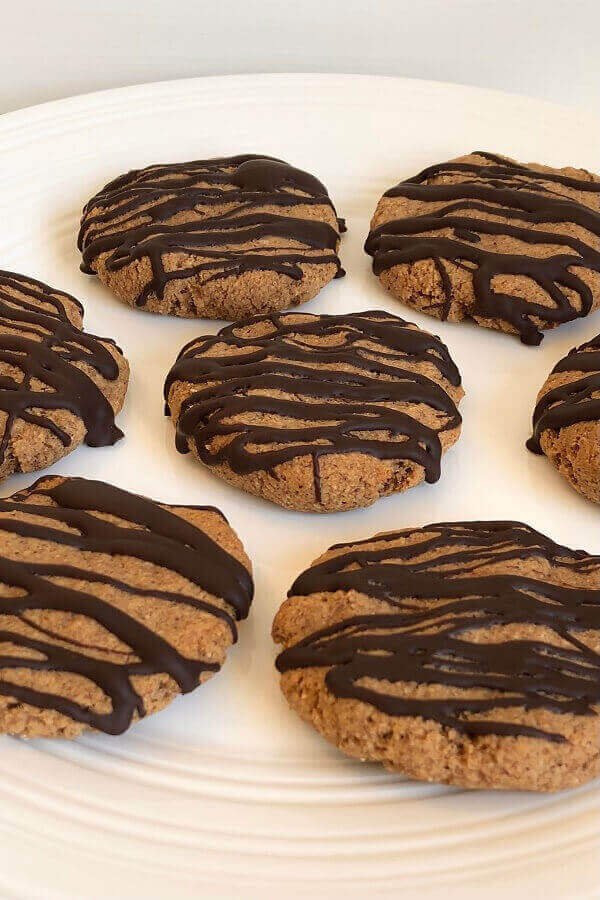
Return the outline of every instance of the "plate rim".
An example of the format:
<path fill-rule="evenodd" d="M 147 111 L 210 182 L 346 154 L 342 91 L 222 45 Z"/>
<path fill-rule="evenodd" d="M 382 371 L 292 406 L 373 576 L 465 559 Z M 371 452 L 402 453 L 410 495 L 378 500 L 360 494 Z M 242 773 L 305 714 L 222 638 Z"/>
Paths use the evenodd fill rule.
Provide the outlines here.
<path fill-rule="evenodd" d="M 330 83 L 359 81 L 365 83 L 401 86 L 430 91 L 460 93 L 473 96 L 489 97 L 497 101 L 501 99 L 548 108 L 561 115 L 574 115 L 591 114 L 592 110 L 584 105 L 559 103 L 530 95 L 449 81 L 383 74 L 352 73 L 348 72 L 336 73 L 314 71 L 300 72 L 282 71 L 234 74 L 204 75 L 127 84 L 122 86 L 78 93 L 60 98 L 26 106 L 0 114 L 0 128 L 40 117 L 58 110 L 72 108 L 75 112 L 78 106 L 85 106 L 94 100 L 119 100 L 125 97 L 137 96 L 142 97 L 155 91 L 174 92 L 181 88 L 216 87 L 220 85 L 245 86 L 255 83 L 261 87 L 270 84 L 287 85 L 305 79 L 315 79 Z"/>

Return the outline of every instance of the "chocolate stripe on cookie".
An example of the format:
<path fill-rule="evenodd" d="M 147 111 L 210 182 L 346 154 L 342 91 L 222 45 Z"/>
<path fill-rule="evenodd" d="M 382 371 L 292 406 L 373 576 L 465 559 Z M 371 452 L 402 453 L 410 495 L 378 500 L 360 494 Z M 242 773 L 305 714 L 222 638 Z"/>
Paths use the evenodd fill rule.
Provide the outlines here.
<path fill-rule="evenodd" d="M 527 443 L 528 449 L 537 454 L 544 453 L 539 440 L 545 430 L 558 431 L 562 428 L 584 422 L 600 421 L 600 334 L 593 339 L 570 351 L 553 369 L 551 375 L 559 373 L 582 373 L 582 377 L 549 390 L 539 399 L 533 414 L 533 434 Z"/>
<path fill-rule="evenodd" d="M 288 595 L 301 597 L 324 592 L 355 592 L 386 603 L 385 612 L 350 617 L 312 634 L 282 652 L 277 659 L 278 671 L 327 666 L 326 685 L 334 696 L 362 701 L 391 716 L 421 717 L 469 735 L 528 736 L 561 743 L 565 736 L 501 716 L 503 710 L 521 709 L 587 716 L 596 714 L 600 697 L 600 655 L 589 646 L 589 632 L 600 631 L 600 559 L 558 545 L 531 528 L 518 522 L 469 522 L 440 524 L 378 536 L 359 544 L 337 545 L 331 557 L 311 567 L 295 581 Z M 447 699 L 395 694 L 385 686 L 398 684 L 443 685 L 453 692 Z M 589 588 L 567 586 L 570 574 L 588 576 Z M 515 563 L 531 565 L 541 572 L 538 578 L 517 572 Z M 550 565 L 559 584 L 541 578 Z M 524 637 L 518 636 L 519 625 L 539 630 Z M 556 645 L 543 638 L 549 629 L 556 638 Z M 491 573 L 481 573 L 484 567 L 494 567 Z M 501 630 L 507 630 L 510 637 L 502 639 Z"/>
<path fill-rule="evenodd" d="M 377 275 L 395 266 L 433 259 L 438 271 L 445 298 L 439 313 L 440 318 L 447 319 L 453 297 L 447 263 L 466 269 L 472 276 L 475 304 L 469 315 L 506 323 L 519 334 L 524 344 L 538 345 L 543 336 L 537 324 L 549 327 L 588 315 L 594 303 L 594 292 L 577 270 L 585 269 L 600 273 L 600 214 L 587 206 L 552 189 L 553 185 L 594 195 L 600 194 L 600 183 L 534 169 L 489 153 L 475 151 L 473 155 L 482 159 L 481 163 L 450 162 L 432 166 L 386 192 L 384 197 L 405 199 L 433 207 L 420 214 L 384 222 L 371 230 L 365 245 L 366 252 L 373 256 L 373 270 Z M 547 303 L 504 292 L 494 284 L 494 280 L 506 276 L 520 276 L 534 281 L 544 292 Z M 488 246 L 481 246 L 482 237 L 510 237 L 524 245 L 523 252 L 496 252 Z M 563 230 L 566 225 L 578 226 L 580 237 L 571 236 Z M 540 251 L 540 255 L 527 255 L 527 244 Z M 459 182 L 443 183 L 443 178 L 459 178 Z M 546 246 L 559 248 L 550 253 L 543 251 Z"/>
<path fill-rule="evenodd" d="M 253 593 L 252 579 L 245 567 L 201 530 L 157 503 L 100 482 L 76 478 L 60 480 L 50 477 L 40 479 L 32 488 L 0 502 L 0 531 L 39 543 L 81 550 L 80 565 L 54 563 L 35 558 L 41 553 L 14 560 L 0 554 L 0 581 L 13 590 L 2 598 L 3 625 L 0 641 L 5 647 L 0 657 L 0 694 L 38 708 L 56 711 L 80 723 L 111 734 L 123 733 L 135 717 L 145 715 L 144 702 L 132 683 L 132 677 L 162 673 L 169 675 L 184 693 L 195 689 L 203 673 L 218 671 L 218 663 L 186 657 L 150 627 L 101 597 L 102 584 L 151 603 L 151 598 L 195 608 L 227 622 L 235 637 L 235 619 L 247 616 Z M 81 676 L 97 685 L 111 701 L 111 709 L 105 713 L 77 703 L 67 697 L 11 682 L 10 670 L 62 673 Z M 62 634 L 41 626 L 31 612 L 56 611 L 92 619 L 131 651 L 111 650 L 109 655 L 124 657 L 116 662 L 102 657 L 102 648 L 85 646 Z M 127 580 L 127 565 L 137 562 L 150 563 L 169 573 L 177 573 L 212 596 L 224 601 L 225 606 L 169 590 L 139 588 Z M 94 571 L 89 553 L 118 561 L 111 568 L 113 574 Z M 11 619 L 27 626 L 28 634 L 10 628 Z M 39 502 L 27 501 L 32 494 Z M 44 496 L 54 503 L 43 503 Z"/>
<path fill-rule="evenodd" d="M 115 425 L 113 408 L 101 390 L 79 365 L 84 364 L 91 367 L 107 381 L 116 381 L 119 375 L 118 363 L 105 345 L 110 344 L 118 350 L 114 341 L 85 333 L 69 321 L 65 304 L 72 303 L 81 315 L 82 307 L 75 299 L 31 278 L 0 270 L 0 368 L 5 371 L 0 377 L 0 408 L 6 415 L 0 445 L 0 465 L 4 459 L 17 420 L 44 428 L 60 440 L 65 447 L 71 445 L 72 437 L 39 410 L 68 410 L 80 418 L 86 427 L 85 442 L 91 446 L 112 445 L 124 435 Z"/>
<path fill-rule="evenodd" d="M 252 318 L 222 329 L 217 335 L 200 338 L 185 346 L 164 384 L 168 413 L 169 389 L 179 381 L 199 386 L 182 403 L 177 422 L 177 449 L 185 454 L 192 443 L 203 463 L 214 466 L 224 462 L 238 475 L 262 470 L 272 472 L 278 465 L 302 456 L 313 456 L 315 495 L 320 501 L 319 459 L 325 455 L 358 452 L 389 460 L 409 460 L 423 467 L 427 481 L 434 482 L 440 477 L 441 442 L 438 433 L 458 428 L 462 420 L 455 403 L 443 386 L 407 366 L 427 362 L 450 384 L 460 386 L 460 375 L 444 344 L 437 338 L 387 313 L 372 311 L 339 316 L 286 314 Z M 437 427 L 427 427 L 419 418 L 418 405 L 426 405 L 440 417 Z M 245 332 L 261 325 L 259 336 L 245 336 Z M 280 425 L 268 420 L 273 416 L 281 417 Z M 256 420 L 246 425 L 249 416 Z"/>
<path fill-rule="evenodd" d="M 326 189 L 316 178 L 274 158 L 251 155 L 244 155 L 167 165 L 158 165 L 131 172 L 107 184 L 84 208 L 78 244 L 83 256 L 82 271 L 95 274 L 94 262 L 101 254 L 108 254 L 104 263 L 108 271 L 118 271 L 136 260 L 149 259 L 151 267 L 151 278 L 136 298 L 136 305 L 145 306 L 151 293 L 162 300 L 166 286 L 171 282 L 199 275 L 206 282 L 257 270 L 271 271 L 296 280 L 303 279 L 300 263 L 316 265 L 330 263 L 337 267 L 336 278 L 344 274 L 336 250 L 340 234 L 332 226 L 317 219 L 295 217 L 286 213 L 298 206 L 333 206 Z M 165 254 L 184 254 L 189 258 L 187 267 L 168 270 L 164 264 Z M 205 211 L 204 217 L 186 221 L 181 218 L 200 209 Z M 211 215 L 210 208 L 229 207 Z M 343 220 L 338 220 L 339 229 L 344 230 Z M 239 247 L 254 242 L 255 246 Z"/>

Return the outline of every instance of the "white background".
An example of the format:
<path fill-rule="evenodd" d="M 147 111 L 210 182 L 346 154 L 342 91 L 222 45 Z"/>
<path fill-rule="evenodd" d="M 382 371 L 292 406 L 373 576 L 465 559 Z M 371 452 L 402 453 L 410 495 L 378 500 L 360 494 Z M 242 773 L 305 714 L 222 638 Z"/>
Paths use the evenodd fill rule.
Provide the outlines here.
<path fill-rule="evenodd" d="M 556 102 L 587 106 L 596 114 L 600 108 L 600 0 L 347 0 L 102 0 L 0 0 L 0 112 L 84 92 L 142 82 L 209 74 L 288 71 L 348 72 L 399 75 L 464 83 L 532 95 Z"/>

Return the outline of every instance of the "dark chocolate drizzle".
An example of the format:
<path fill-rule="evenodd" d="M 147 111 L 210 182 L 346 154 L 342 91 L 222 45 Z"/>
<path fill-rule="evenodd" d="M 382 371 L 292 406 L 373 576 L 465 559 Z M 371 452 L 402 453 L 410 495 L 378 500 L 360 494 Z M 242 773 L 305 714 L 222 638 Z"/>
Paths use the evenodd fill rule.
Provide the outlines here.
<path fill-rule="evenodd" d="M 600 334 L 591 340 L 571 350 L 554 368 L 551 374 L 570 372 L 582 373 L 582 377 L 548 391 L 537 402 L 533 416 L 533 434 L 527 443 L 528 449 L 537 454 L 543 453 L 540 441 L 543 432 L 547 430 L 558 431 L 563 428 L 582 422 L 600 421 Z"/>
<path fill-rule="evenodd" d="M 445 298 L 438 317 L 447 319 L 452 299 L 452 286 L 445 264 L 450 263 L 472 273 L 475 306 L 470 315 L 507 323 L 519 334 L 523 344 L 538 345 L 543 337 L 536 318 L 547 328 L 588 315 L 594 303 L 594 291 L 573 269 L 577 267 L 600 273 L 600 214 L 587 206 L 550 188 L 555 185 L 592 194 L 600 194 L 600 182 L 541 172 L 489 153 L 474 151 L 483 163 L 449 162 L 432 166 L 386 192 L 385 197 L 403 197 L 424 203 L 441 204 L 431 212 L 386 222 L 371 230 L 365 245 L 365 251 L 373 256 L 373 270 L 377 275 L 394 266 L 432 258 L 440 275 Z M 514 253 L 497 253 L 479 246 L 483 235 L 509 236 L 527 244 L 560 246 L 565 250 L 543 258 Z M 493 289 L 493 279 L 502 275 L 522 276 L 533 280 L 544 290 L 551 302 L 550 306 Z M 586 232 L 590 239 L 571 237 L 559 232 L 562 223 L 574 223 Z M 460 183 L 431 183 L 443 176 L 461 176 Z M 440 229 L 452 230 L 453 236 L 439 236 Z M 485 219 L 484 215 L 504 218 L 507 222 Z M 569 292 L 574 292 L 580 300 L 577 304 Z"/>
<path fill-rule="evenodd" d="M 443 379 L 457 387 L 461 377 L 445 345 L 439 339 L 386 312 L 370 311 L 338 316 L 285 314 L 253 318 L 221 329 L 217 335 L 198 338 L 183 348 L 165 383 L 167 414 L 170 388 L 178 381 L 199 386 L 183 402 L 177 423 L 176 446 L 181 453 L 189 452 L 191 441 L 203 463 L 214 466 L 225 462 L 238 475 L 261 470 L 273 472 L 276 466 L 301 456 L 312 455 L 316 501 L 320 501 L 319 461 L 322 456 L 337 453 L 362 452 L 382 459 L 409 460 L 423 467 L 427 482 L 439 479 L 442 449 L 439 432 L 455 429 L 462 423 L 455 402 L 443 386 L 405 364 L 431 363 Z M 442 414 L 443 421 L 438 430 L 425 426 L 417 416 L 390 407 L 397 404 L 425 404 Z M 237 425 L 230 417 L 250 414 L 283 416 L 288 425 Z M 248 329 L 257 324 L 263 325 L 260 337 L 247 336 Z M 214 437 L 232 437 L 218 449 L 211 448 Z M 240 351 L 234 354 L 212 350 L 220 345 Z M 350 372 L 337 368 L 342 365 L 353 366 Z M 268 396 L 275 391 L 288 396 Z M 334 339 L 321 345 L 319 339 Z M 299 420 L 296 428 L 288 424 Z"/>
<path fill-rule="evenodd" d="M 562 743 L 565 736 L 520 722 L 496 720 L 490 714 L 512 709 L 545 710 L 560 714 L 597 715 L 600 698 L 600 656 L 580 636 L 584 630 L 600 631 L 600 558 L 562 547 L 528 526 L 515 522 L 469 522 L 440 524 L 375 537 L 367 541 L 334 547 L 336 555 L 307 569 L 292 586 L 288 596 L 307 596 L 316 592 L 355 591 L 387 604 L 382 614 L 357 615 L 308 636 L 279 654 L 276 665 L 280 672 L 309 667 L 327 667 L 326 686 L 336 697 L 358 699 L 389 715 L 422 717 L 469 735 L 529 736 Z M 567 587 L 508 571 L 485 575 L 478 572 L 483 565 L 542 560 L 561 567 L 563 579 L 571 572 L 589 576 L 589 588 Z M 428 684 L 481 692 L 481 697 L 463 696 L 434 699 L 395 696 L 386 691 L 386 682 Z M 549 629 L 568 646 L 560 648 L 535 637 L 484 642 L 486 629 L 517 624 Z M 398 546 L 398 539 L 416 537 L 421 539 Z M 468 633 L 481 635 L 478 642 L 468 639 Z M 500 693 L 495 697 L 482 696 L 487 690 Z M 378 685 L 364 685 L 364 678 Z M 423 561 L 424 553 L 435 556 Z"/>
<path fill-rule="evenodd" d="M 29 489 L 0 502 L 0 530 L 24 537 L 82 550 L 81 566 L 43 563 L 32 553 L 30 559 L 14 561 L 0 554 L 0 582 L 23 591 L 20 596 L 2 596 L 2 615 L 20 620 L 40 635 L 32 638 L 12 631 L 7 624 L 0 633 L 0 641 L 15 647 L 15 651 L 0 654 L 0 668 L 5 674 L 11 669 L 68 673 L 85 677 L 96 684 L 111 700 L 112 710 L 102 714 L 60 695 L 13 684 L 4 677 L 0 681 L 0 694 L 41 709 L 53 709 L 74 720 L 110 734 L 120 734 L 129 727 L 134 716 L 145 715 L 143 700 L 132 685 L 132 676 L 166 673 L 172 677 L 183 693 L 195 689 L 203 672 L 219 670 L 216 663 L 184 657 L 178 650 L 144 624 L 81 586 L 77 589 L 53 582 L 53 578 L 71 579 L 90 584 L 106 584 L 128 594 L 188 605 L 226 621 L 236 639 L 235 620 L 248 615 L 253 592 L 252 578 L 246 568 L 198 528 L 157 503 L 101 482 L 71 477 L 55 485 L 52 477 L 41 478 Z M 84 555 L 86 551 L 148 562 L 176 573 L 227 604 L 227 608 L 183 594 L 157 589 L 142 589 L 128 583 L 126 575 L 110 576 L 92 571 Z M 132 650 L 127 656 L 138 660 L 114 662 L 87 655 L 83 646 L 60 634 L 46 630 L 27 617 L 30 610 L 57 610 L 92 618 Z M 31 495 L 51 497 L 57 506 L 25 501 Z M 19 646 L 43 655 L 40 659 L 18 655 Z M 127 525 L 105 520 L 98 513 L 116 517 Z M 115 563 L 115 572 L 120 573 L 122 565 Z"/>
<path fill-rule="evenodd" d="M 69 295 L 59 292 L 32 278 L 0 270 L 0 328 L 11 332 L 0 330 L 0 363 L 22 372 L 20 379 L 11 374 L 0 375 L 0 408 L 7 416 L 0 445 L 0 465 L 4 459 L 15 422 L 19 420 L 42 427 L 58 438 L 65 447 L 71 445 L 72 437 L 39 410 L 67 410 L 78 416 L 84 423 L 86 430 L 85 442 L 90 446 L 112 445 L 124 435 L 115 425 L 113 408 L 101 390 L 78 364 L 84 363 L 92 367 L 107 381 L 118 379 L 119 369 L 116 361 L 105 345 L 109 344 L 119 350 L 114 341 L 85 333 L 69 321 L 64 303 L 69 300 L 83 313 L 82 305 Z M 31 385 L 33 380 L 43 382 L 47 391 Z"/>
<path fill-rule="evenodd" d="M 274 158 L 249 154 L 167 165 L 156 165 L 130 172 L 110 182 L 85 205 L 77 244 L 83 255 L 82 271 L 95 275 L 94 261 L 102 254 L 108 254 L 105 263 L 107 270 L 118 271 L 136 260 L 147 258 L 151 263 L 152 277 L 136 299 L 136 305 L 144 307 L 152 293 L 161 300 L 169 282 L 195 276 L 206 282 L 256 270 L 268 270 L 300 281 L 303 277 L 302 264 L 334 264 L 337 278 L 344 274 L 337 253 L 340 232 L 345 230 L 344 220 L 338 219 L 338 231 L 326 222 L 315 219 L 297 218 L 284 212 L 300 205 L 326 205 L 335 210 L 324 185 L 313 176 Z M 163 258 L 169 252 L 201 257 L 197 263 L 191 259 L 185 268 L 166 271 Z M 192 222 L 172 224 L 172 217 L 194 211 L 203 213 Z M 239 250 L 236 246 L 251 241 L 260 242 L 255 248 Z M 225 213 L 211 214 L 211 207 L 231 205 Z M 273 246 L 272 239 L 289 240 L 290 246 Z M 283 214 L 265 211 L 264 207 L 277 207 Z"/>

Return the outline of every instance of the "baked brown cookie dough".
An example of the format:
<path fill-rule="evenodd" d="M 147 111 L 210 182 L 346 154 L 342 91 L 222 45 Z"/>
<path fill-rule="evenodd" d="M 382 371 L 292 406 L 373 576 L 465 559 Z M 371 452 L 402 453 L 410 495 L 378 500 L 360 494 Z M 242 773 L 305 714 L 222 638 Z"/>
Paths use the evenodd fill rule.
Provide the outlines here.
<path fill-rule="evenodd" d="M 114 341 L 83 332 L 83 307 L 74 297 L 27 276 L 0 270 L 0 479 L 16 472 L 28 472 L 46 468 L 84 442 L 91 446 L 112 445 L 124 435 L 115 425 L 114 416 L 123 406 L 129 378 L 129 365 Z"/>
<path fill-rule="evenodd" d="M 413 778 L 469 787 L 553 791 L 581 784 L 600 773 L 600 558 L 562 547 L 526 525 L 514 522 L 466 522 L 438 524 L 379 535 L 364 541 L 332 547 L 296 580 L 274 621 L 273 638 L 284 648 L 277 660 L 283 692 L 291 707 L 344 753 L 362 760 L 376 761 Z"/>
<path fill-rule="evenodd" d="M 600 334 L 591 340 L 573 349 L 554 368 L 539 393 L 533 416 L 533 434 L 526 446 L 535 453 L 545 454 L 575 489 L 592 501 L 600 503 Z"/>
<path fill-rule="evenodd" d="M 26 490 L 0 501 L 0 592 L 2 596 L 2 628 L 0 654 L 0 731 L 25 737 L 75 737 L 87 728 L 120 735 L 135 720 L 164 708 L 177 694 L 191 691 L 219 670 L 236 635 L 235 620 L 246 617 L 252 597 L 251 567 L 238 538 L 219 511 L 211 507 L 167 506 L 95 480 L 46 476 Z"/>
<path fill-rule="evenodd" d="M 338 219 L 325 186 L 316 178 L 280 160 L 264 156 L 244 155 L 167 165 L 157 165 L 129 172 L 106 185 L 84 208 L 79 237 L 83 272 L 95 274 L 126 304 L 153 312 L 188 317 L 237 319 L 261 312 L 273 312 L 311 300 L 332 278 L 343 274 L 337 252 L 343 221 Z"/>
<path fill-rule="evenodd" d="M 455 322 L 471 319 L 483 326 L 518 335 L 523 343 L 537 346 L 543 338 L 542 331 L 587 315 L 600 305 L 600 178 L 583 169 L 570 168 L 556 169 L 536 164 L 523 165 L 504 157 L 478 151 L 445 163 L 434 165 L 385 192 L 377 206 L 365 248 L 373 257 L 373 269 L 385 287 L 403 303 L 438 318 Z"/>
<path fill-rule="evenodd" d="M 386 495 L 405 490 L 425 480 L 432 483 L 440 477 L 441 456 L 458 438 L 462 421 L 456 406 L 463 395 L 459 372 L 441 340 L 390 314 L 378 310 L 344 315 L 316 315 L 293 313 L 254 318 L 223 328 L 218 334 L 198 338 L 183 348 L 165 383 L 165 400 L 176 428 L 176 445 L 179 452 L 190 452 L 222 478 L 240 488 L 293 510 L 325 512 L 365 506 Z"/>

